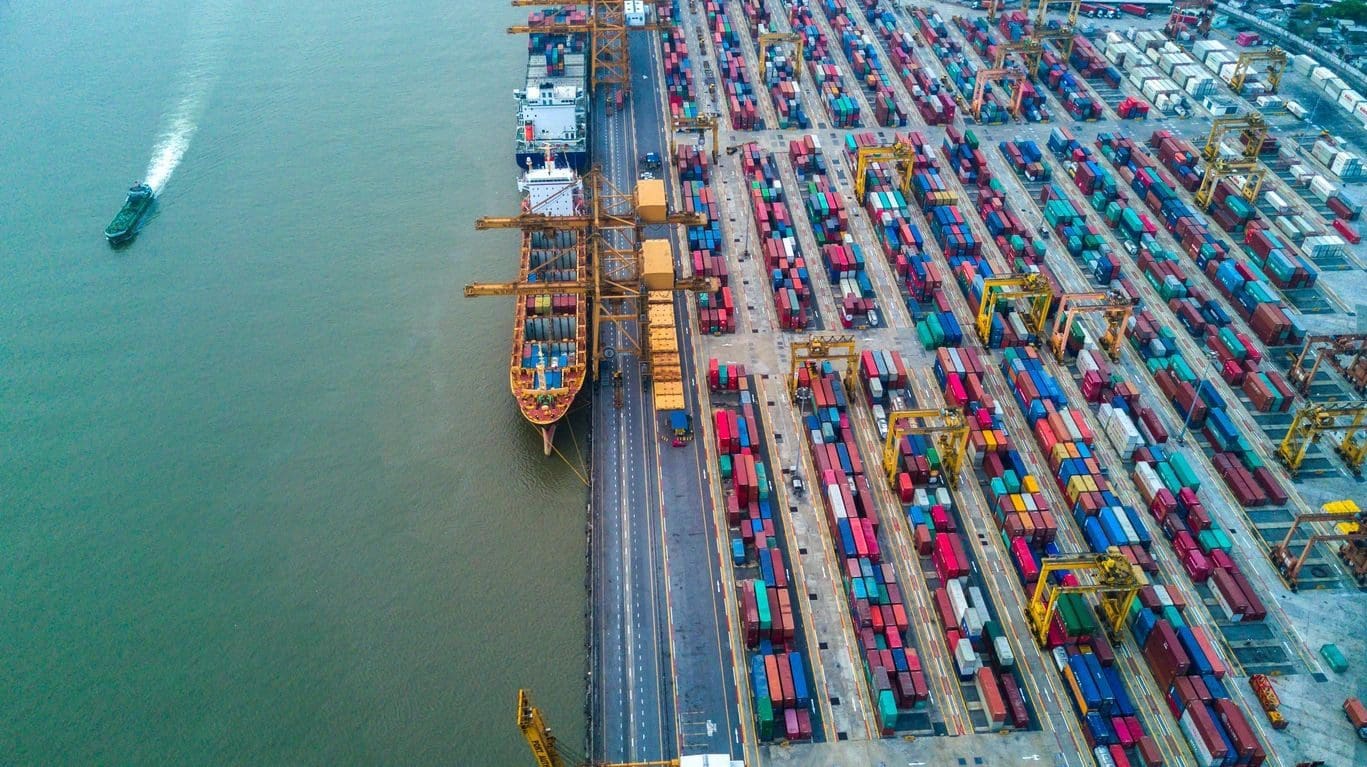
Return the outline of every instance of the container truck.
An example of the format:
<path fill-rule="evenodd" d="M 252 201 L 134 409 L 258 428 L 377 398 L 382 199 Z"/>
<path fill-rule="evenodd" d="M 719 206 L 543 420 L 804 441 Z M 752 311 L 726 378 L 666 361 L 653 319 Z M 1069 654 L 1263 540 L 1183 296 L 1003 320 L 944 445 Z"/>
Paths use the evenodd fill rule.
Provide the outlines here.
<path fill-rule="evenodd" d="M 1346 716 L 1355 729 L 1359 738 L 1367 741 L 1367 708 L 1362 701 L 1355 697 L 1349 697 L 1344 701 L 1343 708 Z"/>

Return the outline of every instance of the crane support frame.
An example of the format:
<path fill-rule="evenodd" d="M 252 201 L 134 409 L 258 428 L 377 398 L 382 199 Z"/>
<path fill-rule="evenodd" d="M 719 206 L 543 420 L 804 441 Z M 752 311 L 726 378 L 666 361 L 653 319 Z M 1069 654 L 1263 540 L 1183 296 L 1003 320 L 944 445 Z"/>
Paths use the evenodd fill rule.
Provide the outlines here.
<path fill-rule="evenodd" d="M 998 301 L 1020 299 L 1029 301 L 1031 308 L 1029 315 L 1031 323 L 1028 329 L 1042 334 L 1055 293 L 1044 278 L 1037 274 L 1020 274 L 1018 275 L 988 278 L 984 281 L 982 301 L 976 318 L 976 327 L 980 340 L 986 344 L 990 336 L 992 318 Z"/>
<path fill-rule="evenodd" d="M 761 82 L 765 81 L 767 70 L 767 50 L 769 45 L 787 42 L 793 43 L 795 51 L 795 73 L 796 79 L 800 84 L 804 61 L 804 39 L 801 34 L 794 32 L 767 32 L 758 35 L 759 78 Z"/>
<path fill-rule="evenodd" d="M 1336 512 L 1325 511 L 1298 515 L 1281 541 L 1270 548 L 1269 555 L 1282 578 L 1294 592 L 1299 586 L 1299 575 L 1313 548 L 1318 543 L 1341 541 L 1353 546 L 1360 542 L 1367 542 L 1367 515 L 1353 504 L 1349 510 Z M 1312 532 L 1299 554 L 1295 553 L 1291 546 L 1291 542 L 1300 526 L 1320 522 L 1338 523 L 1334 531 L 1329 533 Z M 1355 568 L 1354 576 L 1360 580 L 1364 575 Z"/>
<path fill-rule="evenodd" d="M 1107 330 L 1100 340 L 1108 355 L 1113 361 L 1118 359 L 1124 338 L 1124 329 L 1134 310 L 1134 301 L 1113 292 L 1069 293 L 1060 296 L 1050 337 L 1052 350 L 1059 359 L 1063 359 L 1068 338 L 1077 315 L 1085 313 L 1100 313 L 1107 323 Z"/>
<path fill-rule="evenodd" d="M 1352 403 L 1311 404 L 1297 410 L 1289 427 L 1276 452 L 1277 457 L 1287 468 L 1293 478 L 1297 475 L 1309 449 L 1323 433 L 1343 433 L 1342 438 L 1336 446 L 1336 450 L 1344 459 L 1349 469 L 1355 474 L 1360 474 L 1363 460 L 1367 455 L 1367 442 L 1358 441 L 1358 432 L 1367 429 L 1363 422 L 1367 415 L 1367 403 L 1362 402 Z M 1341 419 L 1349 419 L 1345 424 Z"/>
<path fill-rule="evenodd" d="M 1027 613 L 1031 626 L 1031 632 L 1041 647 L 1046 646 L 1050 624 L 1055 613 L 1058 599 L 1065 594 L 1097 595 L 1107 631 L 1112 638 L 1120 636 L 1127 618 L 1130 605 L 1137 597 L 1143 582 L 1135 575 L 1133 566 L 1115 546 L 1100 554 L 1045 558 L 1041 563 L 1038 579 L 1027 606 Z M 1092 574 L 1095 583 L 1069 586 L 1051 584 L 1052 574 L 1062 570 L 1085 571 Z"/>
<path fill-rule="evenodd" d="M 910 194 L 911 180 L 915 165 L 915 152 L 909 145 L 898 143 L 887 147 L 858 147 L 856 154 L 856 163 L 854 184 L 856 199 L 862 204 L 865 200 L 867 171 L 872 163 L 891 162 L 901 177 L 899 186 L 905 196 Z"/>
<path fill-rule="evenodd" d="M 843 335 L 815 335 L 803 341 L 797 341 L 790 344 L 790 361 L 788 381 L 790 394 L 796 395 L 797 390 L 798 372 L 803 367 L 816 361 L 829 360 L 844 361 L 845 367 L 842 378 L 851 392 L 856 382 L 859 353 L 853 336 Z"/>
<path fill-rule="evenodd" d="M 911 434 L 924 434 L 931 437 L 939 450 L 944 479 L 951 488 L 956 488 L 969 434 L 968 426 L 962 408 L 944 408 L 940 409 L 916 409 L 891 411 L 887 417 L 888 426 L 882 454 L 883 468 L 890 486 L 895 488 L 899 445 L 902 437 Z M 919 426 L 913 421 L 923 421 Z"/>

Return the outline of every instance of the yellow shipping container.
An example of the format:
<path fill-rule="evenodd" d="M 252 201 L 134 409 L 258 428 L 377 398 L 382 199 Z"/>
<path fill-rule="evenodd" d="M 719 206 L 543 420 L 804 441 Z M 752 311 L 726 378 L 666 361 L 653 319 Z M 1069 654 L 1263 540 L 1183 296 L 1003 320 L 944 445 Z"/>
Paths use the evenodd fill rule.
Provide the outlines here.
<path fill-rule="evenodd" d="M 1022 486 L 1025 491 L 1031 493 L 1035 493 L 1040 492 L 1039 485 L 1034 475 L 1028 475 L 1022 479 Z"/>
<path fill-rule="evenodd" d="M 642 276 L 646 288 L 651 291 L 671 291 L 674 283 L 674 269 L 672 249 L 669 241 L 664 239 L 649 239 L 642 242 Z"/>
<path fill-rule="evenodd" d="M 636 201 L 639 217 L 647 223 L 664 223 L 667 215 L 664 181 L 660 179 L 640 180 L 636 187 Z"/>

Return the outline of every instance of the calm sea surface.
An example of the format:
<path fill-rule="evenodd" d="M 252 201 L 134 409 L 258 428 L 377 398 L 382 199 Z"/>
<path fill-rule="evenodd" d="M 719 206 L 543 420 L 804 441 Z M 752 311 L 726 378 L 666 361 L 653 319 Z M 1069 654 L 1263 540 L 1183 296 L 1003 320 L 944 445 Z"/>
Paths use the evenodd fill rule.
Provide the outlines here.
<path fill-rule="evenodd" d="M 466 281 L 511 278 L 517 269 L 513 235 L 473 232 L 475 216 L 514 210 L 511 91 L 521 85 L 526 43 L 502 32 L 519 14 L 497 2 L 335 0 L 284 4 L 249 0 L 0 1 L 0 161 L 9 202 L 0 211 L 0 716 L 0 764 L 525 764 L 530 759 L 514 725 L 514 690 L 531 685 L 561 735 L 578 750 L 583 733 L 584 490 L 564 464 L 541 458 L 539 438 L 518 416 L 507 392 L 508 299 L 463 300 Z M 131 247 L 113 252 L 101 237 L 129 183 L 148 178 L 162 187 L 158 213 Z"/>

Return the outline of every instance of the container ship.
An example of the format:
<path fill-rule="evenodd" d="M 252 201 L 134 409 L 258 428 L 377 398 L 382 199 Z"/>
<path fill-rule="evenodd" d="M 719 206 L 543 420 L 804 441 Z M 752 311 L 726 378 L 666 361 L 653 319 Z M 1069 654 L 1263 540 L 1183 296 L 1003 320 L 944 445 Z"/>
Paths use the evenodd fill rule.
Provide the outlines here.
<path fill-rule="evenodd" d="M 539 168 L 543 163 L 548 149 L 553 151 L 556 159 L 577 171 L 587 168 L 588 154 L 589 95 L 587 87 L 586 35 L 535 32 L 529 35 L 529 55 L 524 89 L 514 92 L 517 101 L 516 160 L 519 168 Z M 587 15 L 581 10 L 553 9 L 530 14 L 528 26 L 535 28 L 546 24 L 584 23 Z"/>
<path fill-rule="evenodd" d="M 587 322 L 586 297 L 581 293 L 547 293 L 521 295 L 516 303 L 510 369 L 510 389 L 524 417 L 541 430 L 545 455 L 551 455 L 556 424 L 564 417 L 582 387 L 586 373 L 586 342 Z M 522 231 L 519 282 L 577 282 L 587 263 L 586 239 L 579 232 L 566 230 Z M 540 166 L 528 169 L 520 182 L 523 212 L 555 216 L 575 216 L 583 213 L 582 183 L 576 170 L 563 165 L 548 149 Z"/>

